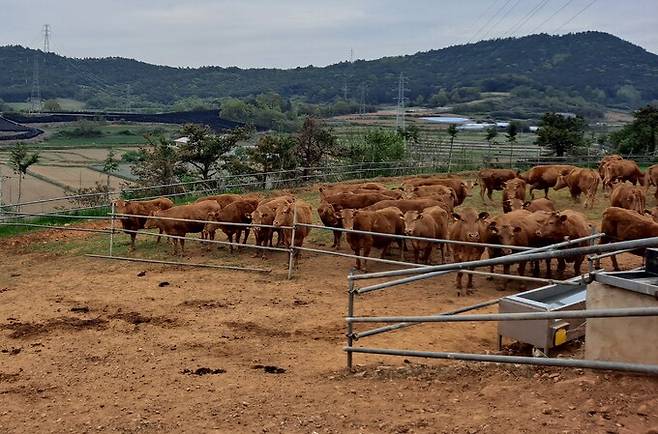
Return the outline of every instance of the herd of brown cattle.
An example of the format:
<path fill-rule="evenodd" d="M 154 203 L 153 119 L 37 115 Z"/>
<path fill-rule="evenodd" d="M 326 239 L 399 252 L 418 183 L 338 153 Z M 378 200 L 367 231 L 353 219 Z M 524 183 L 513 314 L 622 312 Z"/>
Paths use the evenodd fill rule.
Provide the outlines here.
<path fill-rule="evenodd" d="M 538 165 L 523 173 L 506 169 L 483 169 L 478 172 L 476 182 L 472 183 L 456 176 L 421 176 L 404 180 L 399 188 L 391 189 L 378 182 L 344 183 L 323 186 L 319 189 L 321 201 L 317 211 L 323 225 L 334 229 L 333 248 L 340 249 L 343 229 L 347 230 L 346 239 L 355 256 L 369 257 L 372 247 L 380 249 L 382 259 L 389 252 L 391 244 L 397 244 L 401 260 L 406 249 L 412 251 L 414 263 L 431 264 L 433 248 L 438 244 L 442 263 L 451 251 L 455 263 L 480 259 L 486 249 L 490 258 L 506 254 L 510 250 L 477 245 L 481 243 L 528 247 L 539 247 L 569 239 L 580 238 L 592 234 L 592 227 L 583 213 L 571 210 L 557 210 L 548 196 L 549 188 L 559 189 L 568 188 L 574 201 L 579 202 L 581 194 L 585 196 L 585 207 L 593 207 L 599 184 L 609 194 L 611 205 L 603 214 L 601 243 L 658 236 L 658 206 L 650 211 L 645 209 L 646 193 L 650 186 L 658 186 L 658 165 L 652 166 L 644 174 L 635 162 L 616 155 L 609 155 L 600 162 L 598 170 L 584 169 L 569 165 Z M 273 235 L 277 233 L 277 244 L 289 247 L 293 241 L 292 231 L 293 217 L 297 223 L 312 224 L 312 210 L 309 204 L 288 194 L 263 199 L 259 194 L 252 193 L 243 195 L 231 194 L 204 197 L 191 204 L 176 206 L 168 199 L 162 198 L 149 201 L 115 201 L 116 214 L 131 214 L 139 217 L 119 217 L 123 227 L 131 236 L 131 249 L 135 248 L 136 230 L 154 228 L 173 237 L 174 254 L 184 251 L 184 237 L 189 233 L 201 233 L 202 238 L 214 241 L 217 228 L 226 233 L 232 253 L 235 243 L 246 243 L 251 229 L 259 246 L 273 246 Z M 462 205 L 474 185 L 479 185 L 482 201 L 486 194 L 490 201 L 494 190 L 502 191 L 502 214 L 493 216 L 470 207 L 455 208 Z M 580 274 L 583 256 L 558 261 L 558 272 L 563 274 L 567 262 L 573 262 L 575 274 Z M 294 236 L 294 246 L 302 246 L 311 228 L 297 225 Z M 428 242 L 422 238 L 459 241 L 465 244 L 452 244 L 450 249 L 443 243 Z M 399 238 L 373 235 L 369 233 L 416 237 L 407 243 Z M 356 259 L 356 268 L 367 271 L 367 261 Z M 462 288 L 462 273 L 458 273 L 456 280 L 458 294 Z M 533 190 L 544 190 L 544 198 L 534 199 Z M 472 274 L 468 274 L 467 293 L 473 288 Z M 521 276 L 525 273 L 526 263 L 520 263 L 518 271 Z M 546 260 L 547 274 L 551 273 L 550 260 Z M 535 262 L 533 272 L 536 276 L 540 270 Z M 617 261 L 613 256 L 613 266 L 618 269 Z M 526 188 L 531 199 L 526 201 Z"/>

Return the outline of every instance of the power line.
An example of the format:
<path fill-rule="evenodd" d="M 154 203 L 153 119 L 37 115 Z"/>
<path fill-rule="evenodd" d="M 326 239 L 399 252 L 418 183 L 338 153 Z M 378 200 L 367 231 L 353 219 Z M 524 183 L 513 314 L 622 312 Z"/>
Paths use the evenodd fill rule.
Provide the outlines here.
<path fill-rule="evenodd" d="M 478 18 L 478 19 L 474 21 L 475 25 L 479 24 L 484 17 L 493 9 L 493 6 L 497 4 L 499 0 L 494 0 L 481 14 Z M 470 43 L 473 38 L 480 31 L 477 31 L 469 40 L 467 43 Z"/>
<path fill-rule="evenodd" d="M 506 0 L 502 7 L 498 9 L 496 13 L 490 17 L 480 29 L 469 39 L 468 43 L 469 43 L 473 40 L 492 22 L 512 0 Z"/>
<path fill-rule="evenodd" d="M 574 0 L 567 0 L 565 4 L 559 8 L 551 15 L 537 26 L 530 31 L 530 34 L 533 34 L 547 23 L 557 15 L 563 10 L 571 4 Z"/>
<path fill-rule="evenodd" d="M 508 9 L 506 13 L 501 17 L 498 20 L 482 37 L 482 39 L 485 39 L 487 35 L 493 31 L 498 25 L 506 19 L 513 10 L 517 7 L 521 0 L 516 0 L 516 1 L 512 6 L 512 7 Z"/>
<path fill-rule="evenodd" d="M 593 0 L 583 8 L 568 20 L 556 29 L 555 33 L 557 33 L 564 27 L 570 23 L 577 17 L 579 16 L 595 3 L 598 0 Z"/>
<path fill-rule="evenodd" d="M 517 32 L 530 20 L 547 4 L 549 0 L 540 0 L 538 4 L 533 8 L 520 20 L 516 24 L 510 28 L 506 34 L 511 35 Z"/>

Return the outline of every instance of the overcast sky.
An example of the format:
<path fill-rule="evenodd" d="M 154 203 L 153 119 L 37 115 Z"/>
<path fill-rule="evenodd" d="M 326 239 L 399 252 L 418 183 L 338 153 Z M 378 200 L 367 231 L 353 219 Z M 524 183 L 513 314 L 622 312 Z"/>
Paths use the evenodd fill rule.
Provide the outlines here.
<path fill-rule="evenodd" d="M 541 32 L 556 33 L 596 30 L 612 33 L 658 54 L 658 0 L 555 0 L 467 0 L 457 1 L 419 0 L 178 0 L 0 0 L 0 45 L 17 44 L 38 48 L 42 47 L 41 26 L 46 23 L 52 26 L 51 50 L 70 57 L 96 57 L 117 56 L 133 58 L 152 63 L 179 66 L 295 67 L 311 64 L 321 66 L 348 59 L 352 47 L 355 58 L 370 59 L 391 55 L 409 54 L 484 39 Z"/>

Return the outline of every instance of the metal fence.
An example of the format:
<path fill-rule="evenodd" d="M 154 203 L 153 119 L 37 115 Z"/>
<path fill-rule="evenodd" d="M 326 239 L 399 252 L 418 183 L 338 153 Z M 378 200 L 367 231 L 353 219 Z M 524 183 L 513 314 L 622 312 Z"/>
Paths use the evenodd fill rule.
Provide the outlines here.
<path fill-rule="evenodd" d="M 560 248 L 593 240 L 605 234 L 594 234 L 590 236 L 529 250 L 516 252 L 506 256 L 473 261 L 363 274 L 356 274 L 352 271 L 348 276 L 347 329 L 347 342 L 345 347 L 347 368 L 352 369 L 354 353 L 486 362 L 571 367 L 627 371 L 658 375 L 658 365 L 566 358 L 544 358 L 450 352 L 422 351 L 354 346 L 359 339 L 426 323 L 475 321 L 514 321 L 548 319 L 658 316 L 658 308 L 628 308 L 573 311 L 464 315 L 458 315 L 497 304 L 500 299 L 496 299 L 429 316 L 355 316 L 355 300 L 357 296 L 443 275 L 452 272 L 463 272 L 479 267 L 508 264 L 554 258 L 565 258 L 577 256 L 589 255 L 590 271 L 580 277 L 583 283 L 592 282 L 594 275 L 593 263 L 603 257 L 642 248 L 658 246 L 658 237 L 564 249 Z M 359 288 L 355 285 L 361 280 L 386 278 L 400 276 L 410 276 Z M 360 323 L 380 323 L 388 325 L 357 332 L 353 326 Z M 564 281 L 559 283 L 579 283 Z"/>

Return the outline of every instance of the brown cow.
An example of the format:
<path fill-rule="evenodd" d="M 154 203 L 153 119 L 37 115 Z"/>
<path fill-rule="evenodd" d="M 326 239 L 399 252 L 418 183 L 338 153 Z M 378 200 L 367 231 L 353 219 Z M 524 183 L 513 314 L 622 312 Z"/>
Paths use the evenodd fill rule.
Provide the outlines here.
<path fill-rule="evenodd" d="M 391 199 L 401 199 L 404 194 L 401 190 L 382 190 L 366 189 L 360 188 L 352 191 L 352 193 L 358 194 L 377 193 L 388 196 L 390 200 Z"/>
<path fill-rule="evenodd" d="M 481 169 L 477 175 L 477 182 L 480 187 L 480 195 L 483 202 L 485 193 L 486 193 L 489 199 L 492 200 L 492 194 L 494 190 L 503 190 L 504 183 L 517 177 L 518 172 L 510 169 L 500 169 L 488 168 L 486 169 Z"/>
<path fill-rule="evenodd" d="M 132 201 L 118 200 L 114 201 L 114 210 L 116 214 L 125 214 L 149 216 L 152 212 L 156 211 L 165 210 L 173 207 L 173 202 L 167 198 L 158 198 L 153 200 L 143 201 Z M 135 242 L 137 234 L 136 232 L 144 228 L 147 221 L 146 217 L 142 218 L 136 217 L 119 217 L 123 229 L 130 235 L 131 241 L 130 250 L 133 251 L 136 249 Z M 160 243 L 160 237 L 158 237 L 156 243 Z"/>
<path fill-rule="evenodd" d="M 209 215 L 218 211 L 221 207 L 215 201 L 210 200 L 202 202 L 178 206 L 163 210 L 152 212 L 150 217 L 145 224 L 145 229 L 156 228 L 168 235 L 179 237 L 184 237 L 189 233 L 202 233 L 205 229 L 206 224 L 199 221 L 205 221 L 209 220 Z M 185 238 L 172 238 L 173 250 L 175 256 L 178 252 L 178 244 L 181 248 L 181 254 L 185 254 L 184 250 Z M 198 220 L 195 222 L 169 220 L 169 218 L 192 220 Z M 160 219 L 156 217 L 164 217 L 168 219 Z"/>
<path fill-rule="evenodd" d="M 567 237 L 570 239 L 575 239 L 591 235 L 592 231 L 592 227 L 582 213 L 568 209 L 563 211 L 551 213 L 548 219 L 537 231 L 537 236 L 550 243 L 557 243 L 563 241 Z M 584 256 L 580 255 L 567 260 L 567 262 L 574 262 L 574 271 L 576 275 L 579 275 Z M 558 273 L 563 274 L 565 267 L 565 260 L 560 259 L 558 262 Z M 586 243 L 580 243 L 583 247 Z"/>
<path fill-rule="evenodd" d="M 377 192 L 361 194 L 356 194 L 349 192 L 344 192 L 325 197 L 323 200 L 332 205 L 337 211 L 344 208 L 351 209 L 361 209 L 379 202 L 384 201 L 391 200 L 389 196 Z"/>
<path fill-rule="evenodd" d="M 648 192 L 650 186 L 653 186 L 657 187 L 654 196 L 658 202 L 658 164 L 649 167 L 645 173 L 645 193 Z"/>
<path fill-rule="evenodd" d="M 505 182 L 502 196 L 503 212 L 506 213 L 510 212 L 513 209 L 510 202 L 513 199 L 517 199 L 525 202 L 526 194 L 526 184 L 524 180 L 517 178 L 513 179 Z"/>
<path fill-rule="evenodd" d="M 472 185 L 461 179 L 455 177 L 443 178 L 432 177 L 428 178 L 416 178 L 404 181 L 402 185 L 403 191 L 412 192 L 415 187 L 423 186 L 442 185 L 452 188 L 455 192 L 457 196 L 457 200 L 455 204 L 457 206 L 462 204 L 467 196 L 469 196 Z"/>
<path fill-rule="evenodd" d="M 425 209 L 421 214 L 417 211 L 410 211 L 404 214 L 405 226 L 405 234 L 409 236 L 427 238 L 444 239 L 447 237 L 448 221 L 448 213 L 442 207 L 433 207 Z M 411 240 L 411 244 L 414 250 L 414 262 L 419 263 L 419 257 L 421 252 L 423 252 L 422 259 L 424 263 L 430 264 L 432 251 L 434 247 L 435 243 L 421 240 Z M 441 243 L 440 247 L 442 259 L 442 263 L 445 262 L 445 256 L 444 249 L 445 243 Z"/>
<path fill-rule="evenodd" d="M 532 212 L 542 211 L 546 211 L 550 212 L 556 210 L 554 203 L 552 200 L 544 198 L 540 198 L 530 201 L 523 203 L 523 209 Z"/>
<path fill-rule="evenodd" d="M 370 211 L 374 211 L 390 207 L 395 207 L 400 209 L 404 214 L 408 211 L 415 210 L 421 212 L 425 209 L 430 207 L 437 206 L 445 207 L 446 205 L 442 202 L 432 199 L 426 199 L 412 199 L 390 200 L 385 200 L 364 208 L 364 210 Z"/>
<path fill-rule="evenodd" d="M 604 176 L 603 177 L 603 187 L 609 189 L 613 187 L 613 181 L 629 181 L 634 185 L 639 184 L 645 186 L 645 175 L 641 171 L 636 162 L 632 160 L 614 160 L 606 163 L 603 167 Z"/>
<path fill-rule="evenodd" d="M 404 231 L 404 215 L 398 208 L 392 207 L 388 207 L 380 210 L 373 211 L 346 209 L 341 210 L 341 219 L 345 229 L 391 234 L 402 235 Z M 382 249 L 381 258 L 384 258 L 394 238 L 347 232 L 346 237 L 349 244 L 355 255 L 360 256 L 368 257 L 372 246 Z M 363 260 L 356 258 L 356 268 L 367 272 L 367 260 Z M 399 239 L 397 241 L 400 248 L 400 254 L 403 255 L 403 240 Z"/>
<path fill-rule="evenodd" d="M 644 213 L 646 202 L 645 192 L 642 188 L 631 185 L 625 182 L 618 184 L 614 187 L 610 196 L 611 206 L 623 208 L 635 211 L 640 214 Z"/>
<path fill-rule="evenodd" d="M 335 209 L 333 205 L 330 204 L 325 201 L 322 201 L 319 206 L 317 210 L 319 216 L 323 224 L 327 227 L 339 228 L 343 228 L 342 223 L 340 216 L 340 212 Z M 334 240 L 331 247 L 339 250 L 342 236 L 342 231 L 335 230 L 333 233 Z"/>
<path fill-rule="evenodd" d="M 442 185 L 433 185 L 429 186 L 420 186 L 414 188 L 413 192 L 409 193 L 409 199 L 418 198 L 423 198 L 437 200 L 444 203 L 446 211 L 452 212 L 458 200 L 456 192 L 453 188 Z"/>
<path fill-rule="evenodd" d="M 308 224 L 312 224 L 312 209 L 310 205 L 302 200 L 297 199 L 294 203 L 280 206 L 277 210 L 273 224 L 278 227 L 283 226 L 293 226 L 294 223 Z M 293 229 L 283 229 L 283 237 L 286 247 L 302 247 L 304 240 L 310 232 L 312 228 L 305 226 L 295 226 L 294 233 L 294 241 L 293 238 Z M 293 260 L 296 265 L 300 256 L 300 251 L 295 249 L 293 255 Z"/>
<path fill-rule="evenodd" d="M 450 228 L 449 235 L 451 240 L 477 243 L 482 242 L 485 236 L 485 220 L 489 215 L 485 212 L 478 213 L 474 208 L 466 208 L 452 214 L 455 221 Z M 452 248 L 455 262 L 471 261 L 480 259 L 484 251 L 484 247 L 480 247 L 467 245 L 457 245 Z M 458 272 L 456 278 L 457 294 L 461 296 L 463 272 Z M 472 293 L 473 283 L 473 276 L 469 273 L 468 278 L 466 295 Z"/>
<path fill-rule="evenodd" d="M 579 202 L 581 193 L 585 193 L 585 208 L 589 207 L 593 207 L 600 180 L 599 174 L 594 170 L 582 168 L 576 168 L 566 175 L 560 175 L 553 189 L 557 191 L 565 187 L 568 187 L 573 201 L 577 203 Z"/>
<path fill-rule="evenodd" d="M 370 182 L 364 183 L 343 183 L 323 185 L 319 187 L 320 196 L 324 197 L 340 193 L 355 192 L 358 190 L 367 190 L 369 193 L 381 191 L 389 191 L 386 186 L 380 183 Z"/>
<path fill-rule="evenodd" d="M 535 166 L 529 170 L 524 174 L 519 174 L 519 178 L 523 179 L 530 187 L 529 193 L 532 199 L 534 199 L 534 189 L 543 189 L 545 193 L 545 197 L 548 198 L 548 192 L 549 188 L 554 187 L 559 176 L 568 174 L 571 170 L 575 169 L 575 166 L 569 165 L 541 165 L 539 166 Z"/>
<path fill-rule="evenodd" d="M 256 193 L 250 193 L 245 195 L 233 194 L 223 194 L 211 196 L 202 197 L 196 200 L 195 203 L 202 202 L 208 200 L 214 200 L 223 208 L 229 204 L 238 200 L 243 200 L 256 201 L 256 205 L 260 199 L 260 195 Z"/>
<path fill-rule="evenodd" d="M 221 229 L 227 236 L 229 243 L 229 251 L 232 253 L 234 249 L 233 240 L 235 234 L 235 243 L 240 243 L 240 237 L 244 232 L 244 237 L 242 243 L 245 244 L 249 235 L 250 230 L 248 226 L 229 225 L 221 225 L 222 222 L 230 223 L 251 224 L 252 213 L 256 210 L 258 205 L 252 200 L 238 200 L 229 204 L 220 210 L 210 214 L 209 219 L 219 223 L 209 223 L 206 229 L 211 235 L 212 239 L 217 228 Z"/>
<path fill-rule="evenodd" d="M 610 154 L 612 155 L 607 155 L 603 157 L 601 161 L 599 162 L 598 169 L 599 176 L 603 179 L 605 175 L 603 167 L 609 162 L 614 161 L 623 160 L 623 156 L 616 154 Z"/>
<path fill-rule="evenodd" d="M 294 200 L 290 194 L 276 198 L 272 198 L 263 202 L 251 213 L 251 223 L 257 225 L 272 225 L 278 208 L 282 206 L 293 202 Z M 278 235 L 278 240 L 277 245 L 280 245 L 282 241 L 281 229 L 274 229 L 270 227 L 264 227 L 254 226 L 253 230 L 256 241 L 256 245 L 261 246 L 267 246 L 272 247 L 273 234 L 276 232 Z M 260 253 L 261 258 L 266 256 L 264 248 Z M 254 256 L 259 256 L 257 251 Z"/>
<path fill-rule="evenodd" d="M 633 240 L 658 236 L 658 224 L 651 218 L 626 209 L 615 207 L 609 207 L 603 212 L 601 232 L 605 234 L 601 239 L 600 244 L 606 244 L 612 242 Z M 614 254 L 611 258 L 613 265 L 615 271 L 619 271 L 619 266 Z M 642 255 L 644 250 L 641 249 L 630 253 Z"/>
<path fill-rule="evenodd" d="M 548 219 L 550 217 L 550 213 L 542 211 L 532 213 L 525 210 L 518 210 L 499 217 L 489 224 L 488 231 L 497 235 L 499 243 L 511 246 L 538 247 L 548 243 L 537 235 L 537 232 Z M 518 274 L 522 277 L 525 273 L 526 262 L 519 262 L 518 269 Z M 492 255 L 490 249 L 490 257 L 494 257 L 498 256 L 502 253 L 501 249 L 493 249 L 495 254 Z M 534 272 L 535 276 L 539 274 L 538 262 L 535 262 Z M 509 274 L 510 265 L 503 265 L 504 273 Z M 502 289 L 506 289 L 510 279 L 505 279 Z M 546 260 L 547 271 L 550 275 L 550 260 Z"/>

